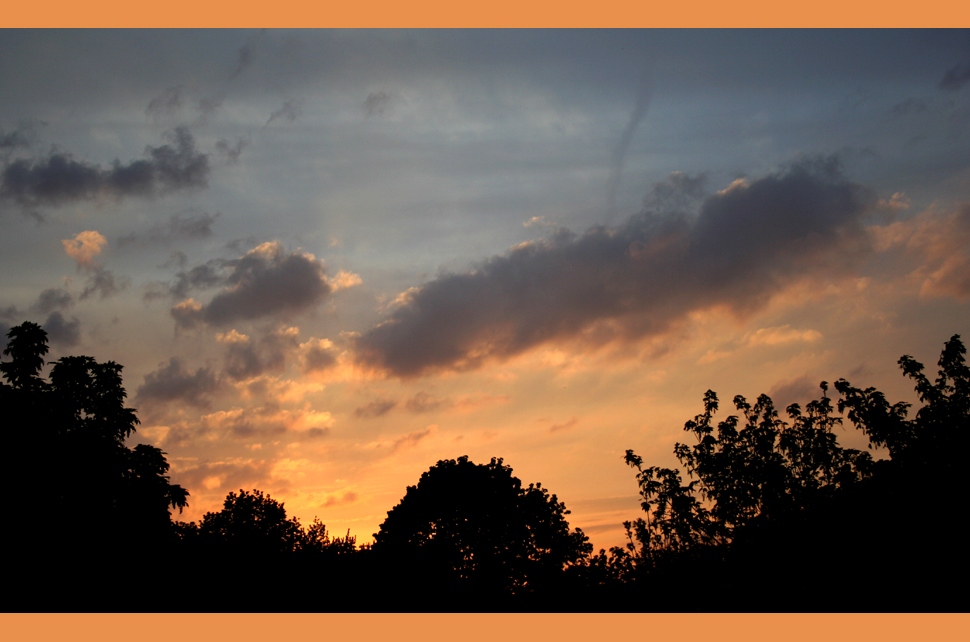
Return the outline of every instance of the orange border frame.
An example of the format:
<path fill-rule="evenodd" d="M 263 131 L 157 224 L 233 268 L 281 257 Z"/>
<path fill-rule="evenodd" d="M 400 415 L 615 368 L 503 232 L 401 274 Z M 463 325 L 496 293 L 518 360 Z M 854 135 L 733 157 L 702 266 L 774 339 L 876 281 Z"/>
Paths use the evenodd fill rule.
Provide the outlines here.
<path fill-rule="evenodd" d="M 861 642 L 909 642 L 920 639 L 948 642 L 964 641 L 970 617 L 965 614 L 922 615 L 904 614 L 492 614 L 451 615 L 429 614 L 268 614 L 234 615 L 164 614 L 57 614 L 49 615 L 3 615 L 4 638 L 20 642 L 56 640 L 111 642 L 172 642 L 173 638 L 194 641 L 270 642 L 300 639 L 379 640 L 420 640 L 424 642 L 451 642 L 455 640 L 529 642 L 534 640 L 627 639 L 672 639 L 681 642 L 706 642 L 713 640 L 748 642 L 817 642 L 822 639 Z"/>
<path fill-rule="evenodd" d="M 628 28 L 651 27 L 866 27 L 871 28 L 970 27 L 970 4 L 956 0 L 928 0 L 916 3 L 911 0 L 814 0 L 807 3 L 791 3 L 778 0 L 744 0 L 737 2 L 710 0 L 677 3 L 642 0 L 609 0 L 597 3 L 573 0 L 491 0 L 484 4 L 425 0 L 417 3 L 404 0 L 379 0 L 343 6 L 305 0 L 289 0 L 271 5 L 245 0 L 171 0 L 165 4 L 96 0 L 82 3 L 75 0 L 52 0 L 42 3 L 8 2 L 0 12 L 0 27 L 146 27 L 179 28 L 192 27 L 253 28 L 338 27 L 342 28 L 431 27 L 563 27 Z"/>
<path fill-rule="evenodd" d="M 966 639 L 970 618 L 967 614 L 912 615 L 898 614 L 646 614 L 531 614 L 439 615 L 417 614 L 261 614 L 257 615 L 179 614 L 3 614 L 0 618 L 4 638 L 18 642 L 57 640 L 112 642 L 170 642 L 174 639 L 236 642 L 326 638 L 347 639 L 420 639 L 424 641 L 491 640 L 498 636 L 511 642 L 539 639 L 577 639 L 671 638 L 679 642 L 721 640 L 808 642 L 823 640 L 899 642 L 923 639 L 946 642 Z M 0 11 L 0 28 L 101 27 L 502 27 L 970 27 L 970 3 L 938 0 L 914 3 L 910 0 L 870 0 L 848 3 L 843 0 L 818 0 L 807 4 L 746 0 L 741 4 L 712 0 L 667 4 L 617 0 L 594 4 L 573 0 L 492 0 L 485 6 L 453 2 L 363 2 L 352 9 L 299 0 L 268 6 L 261 2 L 172 0 L 164 5 L 103 0 L 93 3 L 53 0 L 42 4 L 10 3 Z M 843 602 L 833 595 L 833 608 L 852 608 L 851 593 Z"/>

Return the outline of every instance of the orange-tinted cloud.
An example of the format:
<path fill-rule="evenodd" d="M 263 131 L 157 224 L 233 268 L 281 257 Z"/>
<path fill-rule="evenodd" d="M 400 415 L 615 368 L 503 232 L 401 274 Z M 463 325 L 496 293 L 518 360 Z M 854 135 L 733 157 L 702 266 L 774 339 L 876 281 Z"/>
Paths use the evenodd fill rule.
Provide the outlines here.
<path fill-rule="evenodd" d="M 883 226 L 875 226 L 870 229 L 876 247 L 881 253 L 903 252 L 897 265 L 908 265 L 907 279 L 916 283 L 922 296 L 950 296 L 962 301 L 970 298 L 970 203 L 966 203 L 952 212 L 942 212 L 934 207 L 913 218 Z"/>
<path fill-rule="evenodd" d="M 78 233 L 74 238 L 61 241 L 67 254 L 76 261 L 78 270 L 91 270 L 97 266 L 96 258 L 107 244 L 107 239 L 97 231 L 89 230 Z"/>

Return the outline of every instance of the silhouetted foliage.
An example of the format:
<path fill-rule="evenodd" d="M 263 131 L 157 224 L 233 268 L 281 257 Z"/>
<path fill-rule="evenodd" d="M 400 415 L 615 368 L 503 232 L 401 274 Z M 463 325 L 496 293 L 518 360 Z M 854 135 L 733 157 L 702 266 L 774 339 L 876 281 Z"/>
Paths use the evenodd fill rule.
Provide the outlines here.
<path fill-rule="evenodd" d="M 178 523 L 181 538 L 206 551 L 227 554 L 261 555 L 285 553 L 325 553 L 333 555 L 351 553 L 356 550 L 356 538 L 351 536 L 332 538 L 321 521 L 317 518 L 305 529 L 296 518 L 288 518 L 283 503 L 278 501 L 258 490 L 250 491 L 240 490 L 238 494 L 231 491 L 227 496 L 222 511 L 206 513 L 200 523 Z"/>
<path fill-rule="evenodd" d="M 616 550 L 614 565 L 624 581 L 641 581 L 675 590 L 702 583 L 716 584 L 760 600 L 758 608 L 775 608 L 786 600 L 802 600 L 800 608 L 812 609 L 831 582 L 844 581 L 867 600 L 867 610 L 931 605 L 935 609 L 955 599 L 941 580 L 941 568 L 968 570 L 963 540 L 953 534 L 950 490 L 960 487 L 970 418 L 970 371 L 964 363 L 965 350 L 957 334 L 943 348 L 938 379 L 932 383 L 923 373 L 923 366 L 907 355 L 898 360 L 903 372 L 914 381 L 923 406 L 912 420 L 907 419 L 909 403 L 890 404 L 875 388 L 858 389 L 842 378 L 834 385 L 840 396 L 836 408 L 869 437 L 871 447 L 886 448 L 890 459 L 874 461 L 868 453 L 840 447 L 832 430 L 843 421 L 834 415 L 826 381 L 821 383 L 822 397 L 808 404 L 804 413 L 796 403 L 786 408 L 791 423 L 779 419 L 770 398 L 762 394 L 753 407 L 740 395 L 733 400 L 744 419 L 732 415 L 713 428 L 712 419 L 719 406 L 715 392 L 705 394 L 704 411 L 684 426 L 698 441 L 693 447 L 678 443 L 673 451 L 691 479 L 686 485 L 679 470 L 643 466 L 643 460 L 628 449 L 624 460 L 636 470 L 646 518 L 625 523 L 629 540 L 626 555 Z M 780 582 L 788 586 L 783 594 L 775 591 Z"/>
<path fill-rule="evenodd" d="M 187 506 L 188 491 L 168 481 L 168 464 L 162 451 L 144 443 L 129 449 L 124 442 L 135 430 L 138 420 L 133 409 L 124 406 L 126 395 L 121 378 L 121 366 L 113 362 L 99 363 L 87 356 L 66 356 L 53 363 L 48 382 L 40 376 L 48 349 L 46 332 L 36 324 L 26 322 L 8 331 L 9 342 L 3 354 L 12 360 L 0 364 L 0 371 L 10 385 L 0 384 L 0 402 L 12 428 L 6 432 L 8 487 L 27 488 L 25 514 L 12 523 L 6 513 L 5 536 L 24 550 L 94 555 L 117 550 L 119 542 L 136 541 L 143 546 L 154 547 L 173 544 L 175 537 L 169 509 Z M 70 527 L 70 537 L 55 531 L 27 527 L 52 517 Z"/>
<path fill-rule="evenodd" d="M 225 500 L 223 510 L 205 515 L 199 524 L 198 533 L 203 541 L 216 543 L 219 549 L 232 553 L 244 553 L 248 555 L 272 553 L 294 552 L 300 547 L 301 529 L 298 521 L 287 518 L 283 504 L 257 490 L 251 493 L 241 490 L 238 494 L 230 492 Z"/>
<path fill-rule="evenodd" d="M 492 603 L 504 597 L 519 596 L 537 591 L 562 578 L 564 571 L 582 562 L 591 551 L 587 537 L 578 529 L 571 531 L 565 517 L 569 512 L 561 502 L 538 484 L 531 484 L 525 489 L 502 459 L 493 458 L 489 464 L 474 464 L 466 457 L 440 461 L 423 474 L 416 486 L 409 486 L 403 500 L 390 511 L 375 538 L 374 551 L 385 559 L 419 565 L 445 594 L 475 596 L 487 595 Z"/>

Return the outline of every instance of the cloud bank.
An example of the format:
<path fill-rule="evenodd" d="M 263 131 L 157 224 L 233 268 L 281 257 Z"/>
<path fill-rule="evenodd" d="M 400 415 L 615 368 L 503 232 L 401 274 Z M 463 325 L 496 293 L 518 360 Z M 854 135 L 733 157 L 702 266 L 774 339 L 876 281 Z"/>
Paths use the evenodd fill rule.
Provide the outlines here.
<path fill-rule="evenodd" d="M 740 316 L 758 309 L 790 282 L 822 272 L 840 274 L 854 267 L 870 248 L 861 218 L 877 201 L 872 191 L 843 177 L 835 158 L 805 159 L 755 181 L 738 180 L 728 188 L 704 198 L 695 212 L 686 207 L 698 193 L 699 180 L 678 174 L 656 188 L 647 209 L 616 228 L 597 226 L 578 236 L 562 229 L 546 240 L 522 244 L 464 274 L 445 273 L 424 286 L 408 290 L 386 320 L 356 339 L 357 358 L 364 365 L 404 379 L 438 371 L 475 369 L 490 360 L 504 360 L 548 341 L 568 339 L 600 344 L 619 339 L 632 339 L 662 333 L 691 312 L 721 306 Z"/>
<path fill-rule="evenodd" d="M 194 138 L 186 127 L 180 127 L 167 134 L 170 143 L 158 147 L 146 146 L 145 159 L 135 160 L 125 165 L 116 160 L 110 168 L 104 169 L 99 165 L 76 160 L 71 154 L 58 152 L 39 160 L 20 158 L 8 163 L 0 176 L 0 196 L 14 201 L 23 207 L 54 206 L 74 201 L 95 199 L 101 196 L 109 196 L 117 198 L 134 196 L 151 197 L 168 192 L 207 186 L 209 170 L 208 156 L 196 150 Z"/>

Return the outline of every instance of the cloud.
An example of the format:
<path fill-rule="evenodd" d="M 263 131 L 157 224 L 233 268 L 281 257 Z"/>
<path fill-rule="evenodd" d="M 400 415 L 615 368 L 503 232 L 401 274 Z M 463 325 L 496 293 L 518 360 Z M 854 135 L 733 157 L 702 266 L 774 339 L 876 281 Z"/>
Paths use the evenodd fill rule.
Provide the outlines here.
<path fill-rule="evenodd" d="M 573 427 L 578 423 L 578 419 L 575 417 L 571 417 L 569 420 L 562 424 L 556 424 L 551 426 L 549 430 L 550 433 L 553 433 L 569 429 Z"/>
<path fill-rule="evenodd" d="M 884 252 L 902 250 L 911 263 L 912 268 L 907 278 L 920 284 L 920 294 L 924 296 L 950 296 L 960 300 L 970 299 L 970 203 L 965 203 L 951 212 L 942 212 L 932 208 L 913 218 L 872 229 L 878 249 Z"/>
<path fill-rule="evenodd" d="M 151 197 L 170 192 L 206 186 L 209 172 L 208 156 L 196 150 L 193 137 L 187 128 L 180 127 L 166 134 L 170 143 L 158 147 L 146 146 L 145 158 L 122 165 L 117 159 L 109 170 L 98 165 L 75 160 L 70 153 L 53 153 L 40 160 L 17 159 L 4 166 L 0 183 L 0 196 L 13 200 L 25 208 L 46 205 L 52 206 L 79 200 L 89 200 L 104 196 L 119 198 L 132 196 Z"/>
<path fill-rule="evenodd" d="M 273 112 L 267 121 L 264 127 L 268 126 L 278 120 L 284 120 L 288 122 L 294 122 L 298 117 L 302 115 L 302 109 L 292 101 L 286 101 L 279 109 Z"/>
<path fill-rule="evenodd" d="M 312 339 L 300 345 L 300 349 L 302 353 L 302 367 L 304 373 L 318 372 L 326 370 L 337 364 L 337 356 L 332 342 L 328 339 Z"/>
<path fill-rule="evenodd" d="M 562 229 L 547 239 L 518 246 L 506 254 L 492 257 L 467 273 L 444 273 L 425 285 L 407 291 L 383 321 L 356 339 L 356 358 L 363 365 L 404 379 L 442 370 L 463 371 L 477 368 L 491 360 L 504 360 L 554 339 L 579 341 L 592 346 L 662 334 L 693 312 L 718 306 L 740 316 L 751 314 L 793 281 L 823 275 L 841 276 L 855 269 L 871 247 L 861 220 L 876 200 L 872 191 L 843 177 L 835 159 L 807 158 L 757 180 L 736 182 L 727 189 L 705 197 L 696 213 L 648 208 L 616 228 L 594 227 L 579 237 Z M 696 191 L 696 180 L 677 175 L 659 191 L 669 203 L 684 199 L 683 190 Z"/>
<path fill-rule="evenodd" d="M 208 238 L 213 234 L 212 225 L 219 217 L 221 213 L 211 214 L 203 213 L 194 215 L 184 216 L 176 214 L 171 216 L 167 224 L 154 226 L 142 234 L 132 233 L 118 239 L 119 248 L 132 245 L 139 247 L 166 246 L 175 241 L 196 240 Z"/>
<path fill-rule="evenodd" d="M 71 321 L 66 321 L 63 316 L 59 311 L 53 311 L 41 326 L 48 332 L 48 337 L 52 343 L 67 347 L 72 347 L 76 345 L 80 342 L 80 322 L 76 317 L 72 317 Z"/>
<path fill-rule="evenodd" d="M 208 491 L 212 491 L 224 496 L 225 491 L 243 488 L 265 488 L 274 461 L 234 458 L 230 458 L 223 461 L 203 462 L 192 465 L 182 466 L 177 459 L 173 461 L 173 481 L 189 489 L 194 497 L 198 497 Z M 214 506 L 213 510 L 219 510 L 219 506 Z"/>
<path fill-rule="evenodd" d="M 89 277 L 85 287 L 79 296 L 79 300 L 84 300 L 97 293 L 102 300 L 126 289 L 129 284 L 129 280 L 125 278 L 116 279 L 114 273 L 100 266 L 96 266 Z"/>
<path fill-rule="evenodd" d="M 203 264 L 195 266 L 188 270 L 182 270 L 177 273 L 174 283 L 155 282 L 149 285 L 148 290 L 145 295 L 146 300 L 169 296 L 176 298 L 185 298 L 192 290 L 202 290 L 224 285 L 226 280 L 222 271 L 228 262 L 222 259 L 214 259 Z M 178 252 L 175 258 L 184 265 L 185 255 Z"/>
<path fill-rule="evenodd" d="M 433 433 L 437 431 L 437 425 L 432 424 L 423 430 L 411 432 L 395 440 L 391 447 L 391 453 L 396 452 L 403 448 L 414 448 L 422 440 L 426 438 Z"/>
<path fill-rule="evenodd" d="M 774 384 L 768 392 L 768 396 L 772 399 L 777 409 L 783 410 L 793 403 L 799 403 L 804 406 L 804 404 L 819 397 L 821 393 L 819 386 L 819 380 L 811 378 L 807 375 L 791 380 L 783 380 Z"/>
<path fill-rule="evenodd" d="M 325 499 L 319 504 L 319 508 L 328 508 L 337 505 L 355 503 L 359 497 L 357 492 L 353 491 L 346 491 L 342 493 L 336 493 L 327 495 Z"/>
<path fill-rule="evenodd" d="M 907 116 L 911 114 L 916 114 L 924 112 L 927 109 L 928 105 L 927 101 L 911 97 L 893 106 L 889 113 L 893 116 Z"/>
<path fill-rule="evenodd" d="M 61 241 L 67 254 L 77 262 L 78 271 L 84 269 L 91 270 L 97 266 L 95 259 L 101 252 L 103 247 L 107 245 L 107 239 L 97 231 L 90 230 L 80 232 L 72 239 L 65 239 Z"/>
<path fill-rule="evenodd" d="M 228 438 L 245 440 L 256 438 L 279 438 L 286 435 L 291 439 L 304 440 L 312 440 L 327 437 L 334 422 L 330 412 L 317 412 L 307 403 L 301 407 L 291 409 L 281 408 L 276 404 L 269 404 L 261 406 L 239 407 L 214 412 L 201 417 L 196 433 L 214 440 Z"/>
<path fill-rule="evenodd" d="M 238 163 L 240 157 L 243 150 L 250 142 L 246 139 L 238 137 L 234 145 L 227 140 L 221 139 L 216 142 L 216 149 L 219 154 L 225 158 L 227 163 L 231 165 Z"/>
<path fill-rule="evenodd" d="M 37 301 L 30 307 L 31 311 L 41 314 L 48 314 L 53 311 L 71 307 L 75 302 L 74 296 L 62 288 L 50 288 L 45 290 L 39 295 Z"/>
<path fill-rule="evenodd" d="M 183 86 L 175 86 L 167 89 L 161 94 L 150 101 L 145 111 L 146 115 L 151 118 L 156 122 L 166 117 L 171 117 L 177 114 L 183 104 L 186 91 Z"/>
<path fill-rule="evenodd" d="M 327 280 L 325 266 L 312 255 L 298 252 L 286 253 L 279 242 L 267 242 L 258 246 L 239 259 L 223 264 L 231 271 L 225 278 L 226 287 L 207 304 L 196 303 L 192 298 L 172 307 L 171 313 L 180 329 L 190 328 L 202 323 L 217 326 L 274 315 L 288 316 L 308 311 L 320 304 L 332 290 Z"/>
<path fill-rule="evenodd" d="M 199 98 L 197 108 L 200 113 L 199 122 L 205 124 L 209 118 L 217 112 L 222 105 L 225 99 L 225 95 L 216 95 Z M 217 143 L 217 148 L 219 147 L 219 143 Z"/>
<path fill-rule="evenodd" d="M 448 400 L 433 397 L 426 392 L 422 391 L 416 394 L 405 402 L 405 408 L 409 411 L 415 413 L 420 413 L 429 412 L 439 408 L 446 404 Z"/>
<path fill-rule="evenodd" d="M 247 37 L 247 41 L 244 45 L 240 47 L 237 53 L 236 64 L 230 78 L 233 79 L 249 68 L 255 60 L 258 49 L 257 45 L 263 40 L 266 34 L 266 30 L 264 29 Z"/>
<path fill-rule="evenodd" d="M 397 405 L 396 401 L 388 399 L 378 399 L 363 406 L 356 408 L 354 412 L 355 417 L 362 418 L 372 418 L 385 415 Z"/>
<path fill-rule="evenodd" d="M 137 390 L 135 400 L 150 404 L 170 402 L 178 402 L 205 409 L 211 405 L 210 397 L 218 391 L 221 385 L 215 373 L 207 368 L 199 368 L 193 373 L 183 368 L 181 361 L 177 357 L 173 357 L 166 363 L 160 364 L 158 369 L 146 375 L 143 383 Z"/>
<path fill-rule="evenodd" d="M 0 129 L 0 150 L 8 149 L 12 149 L 30 146 L 36 137 L 34 121 L 25 121 L 20 123 L 17 129 L 5 133 Z"/>
<path fill-rule="evenodd" d="M 778 327 L 762 328 L 746 336 L 743 341 L 749 346 L 772 346 L 781 345 L 798 342 L 814 342 L 823 338 L 819 332 L 810 329 L 802 331 L 793 329 L 788 324 Z"/>
<path fill-rule="evenodd" d="M 366 117 L 376 116 L 381 117 L 389 113 L 393 109 L 394 103 L 400 98 L 396 92 L 380 90 L 378 91 L 370 92 L 363 103 L 363 109 Z"/>
<path fill-rule="evenodd" d="M 940 89 L 947 91 L 956 91 L 962 88 L 965 83 L 970 82 L 970 63 L 956 64 L 948 70 L 939 84 Z"/>
<path fill-rule="evenodd" d="M 287 355 L 299 351 L 298 328 L 292 327 L 274 331 L 264 335 L 256 342 L 246 335 L 240 334 L 235 329 L 227 333 L 221 333 L 216 336 L 217 341 L 227 346 L 225 361 L 225 373 L 231 378 L 238 381 L 253 378 L 267 372 L 282 372 L 285 368 Z"/>
<path fill-rule="evenodd" d="M 646 114 L 650 102 L 651 92 L 651 84 L 647 67 L 643 69 L 634 108 L 630 118 L 619 140 L 613 150 L 611 157 L 611 166 L 608 187 L 608 207 L 607 216 L 612 218 L 616 210 L 616 194 L 622 178 L 622 173 L 629 147 L 633 139 L 636 130 Z"/>
<path fill-rule="evenodd" d="M 349 272 L 344 270 L 340 270 L 335 277 L 327 279 L 327 283 L 331 286 L 333 292 L 361 285 L 362 281 L 361 277 L 357 274 Z"/>

